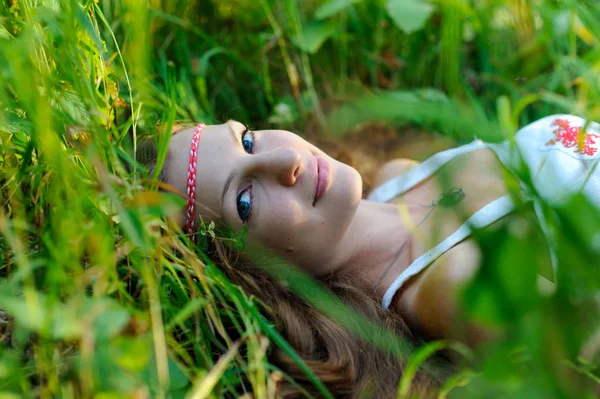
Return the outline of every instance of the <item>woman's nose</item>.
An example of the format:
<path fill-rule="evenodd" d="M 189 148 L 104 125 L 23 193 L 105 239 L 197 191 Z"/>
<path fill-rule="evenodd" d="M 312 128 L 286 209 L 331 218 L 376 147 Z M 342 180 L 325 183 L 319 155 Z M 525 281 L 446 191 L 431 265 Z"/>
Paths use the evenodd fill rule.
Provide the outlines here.
<path fill-rule="evenodd" d="M 301 169 L 302 161 L 302 157 L 296 150 L 288 148 L 281 148 L 252 156 L 252 173 L 261 173 L 261 174 L 274 177 L 277 181 L 284 185 L 294 185 Z"/>

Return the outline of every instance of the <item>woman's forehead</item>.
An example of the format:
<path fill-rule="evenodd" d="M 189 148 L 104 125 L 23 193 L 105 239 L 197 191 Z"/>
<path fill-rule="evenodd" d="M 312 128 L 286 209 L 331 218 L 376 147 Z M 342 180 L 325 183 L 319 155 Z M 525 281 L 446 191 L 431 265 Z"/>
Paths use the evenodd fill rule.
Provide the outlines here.
<path fill-rule="evenodd" d="M 196 198 L 198 213 L 212 217 L 219 217 L 220 199 L 220 194 L 225 181 L 234 168 L 233 150 L 235 146 L 235 134 L 245 128 L 238 122 L 231 121 L 221 125 L 211 125 L 204 128 L 200 135 L 197 152 L 196 193 Z M 191 127 L 172 136 L 170 148 L 171 163 L 168 173 L 168 181 L 175 189 L 186 194 L 187 184 L 187 177 L 190 158 L 190 151 L 193 133 L 195 128 Z"/>

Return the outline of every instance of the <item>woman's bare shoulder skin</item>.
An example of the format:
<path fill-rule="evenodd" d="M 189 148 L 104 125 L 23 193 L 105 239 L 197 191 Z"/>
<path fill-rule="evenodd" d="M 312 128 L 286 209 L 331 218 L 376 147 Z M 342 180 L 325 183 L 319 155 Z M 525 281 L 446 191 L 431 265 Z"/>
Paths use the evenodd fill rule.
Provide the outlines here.
<path fill-rule="evenodd" d="M 405 158 L 398 158 L 389 161 L 384 164 L 378 172 L 375 177 L 373 181 L 373 187 L 377 187 L 383 184 L 389 180 L 404 173 L 405 173 L 420 163 L 417 161 Z"/>

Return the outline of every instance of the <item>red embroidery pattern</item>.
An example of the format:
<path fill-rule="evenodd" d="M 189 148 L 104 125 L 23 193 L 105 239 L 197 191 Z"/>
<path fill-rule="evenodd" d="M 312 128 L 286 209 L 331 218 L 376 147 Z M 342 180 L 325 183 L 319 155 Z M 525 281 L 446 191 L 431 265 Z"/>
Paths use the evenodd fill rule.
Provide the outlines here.
<path fill-rule="evenodd" d="M 575 152 L 581 154 L 592 156 L 598 151 L 598 147 L 594 146 L 597 139 L 600 139 L 600 135 L 582 131 L 582 127 L 572 127 L 567 119 L 556 119 L 550 126 L 558 126 L 553 132 L 554 138 L 547 142 L 546 145 L 555 145 L 558 141 L 566 148 L 576 147 Z"/>

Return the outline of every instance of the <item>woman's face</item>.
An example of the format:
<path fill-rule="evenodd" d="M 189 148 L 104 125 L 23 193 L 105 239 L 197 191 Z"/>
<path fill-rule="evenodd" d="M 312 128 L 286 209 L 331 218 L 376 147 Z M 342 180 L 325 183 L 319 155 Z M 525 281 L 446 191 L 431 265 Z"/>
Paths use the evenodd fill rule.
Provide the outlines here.
<path fill-rule="evenodd" d="M 241 123 L 231 121 L 224 124 L 205 127 L 200 136 L 197 154 L 196 203 L 196 213 L 207 223 L 211 220 L 235 230 L 240 230 L 245 224 L 248 228 L 248 235 L 312 272 L 318 274 L 324 264 L 331 260 L 333 249 L 346 232 L 361 199 L 362 187 L 361 177 L 355 169 L 332 158 L 294 133 L 281 130 L 248 131 Z M 190 148 L 194 128 L 190 128 L 173 135 L 170 146 L 170 162 L 166 181 L 182 192 L 186 192 L 186 182 Z"/>

